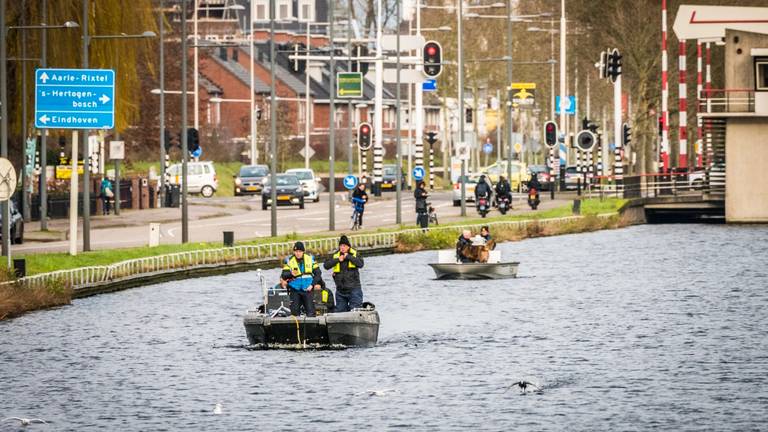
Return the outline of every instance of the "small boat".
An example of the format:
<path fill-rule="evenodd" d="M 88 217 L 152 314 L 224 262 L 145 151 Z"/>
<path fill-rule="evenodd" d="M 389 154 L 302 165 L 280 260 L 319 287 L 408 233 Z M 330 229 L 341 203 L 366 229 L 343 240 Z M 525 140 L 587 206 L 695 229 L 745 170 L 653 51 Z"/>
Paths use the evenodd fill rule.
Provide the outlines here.
<path fill-rule="evenodd" d="M 316 317 L 292 316 L 289 309 L 290 301 L 287 290 L 277 285 L 267 289 L 264 277 L 259 272 L 259 276 L 264 296 L 264 303 L 248 310 L 243 319 L 247 338 L 250 344 L 268 348 L 372 347 L 377 343 L 380 320 L 379 315 L 372 303 L 364 303 L 362 308 L 340 313 L 328 312 L 321 292 L 315 291 Z"/>
<path fill-rule="evenodd" d="M 484 263 L 465 263 L 457 262 L 456 258 L 456 254 L 454 250 L 442 250 L 438 252 L 438 263 L 429 264 L 435 272 L 437 279 L 499 279 L 512 278 L 516 277 L 519 264 L 519 262 L 501 262 L 501 255 L 500 251 L 490 251 L 488 261 Z"/>

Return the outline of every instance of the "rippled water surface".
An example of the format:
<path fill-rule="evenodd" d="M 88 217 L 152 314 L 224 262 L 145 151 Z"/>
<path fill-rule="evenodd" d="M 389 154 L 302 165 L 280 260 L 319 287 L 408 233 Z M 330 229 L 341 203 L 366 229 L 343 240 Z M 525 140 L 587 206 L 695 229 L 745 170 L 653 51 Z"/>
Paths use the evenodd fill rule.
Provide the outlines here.
<path fill-rule="evenodd" d="M 366 298 L 377 304 L 382 320 L 379 345 L 372 349 L 297 352 L 248 350 L 241 318 L 246 308 L 257 301 L 256 272 L 161 284 L 78 300 L 72 306 L 29 314 L 0 324 L 0 416 L 40 417 L 52 423 L 30 426 L 29 430 L 422 430 L 767 430 L 768 408 L 768 228 L 703 225 L 645 226 L 612 231 L 538 239 L 500 245 L 505 257 L 521 261 L 519 279 L 503 281 L 435 281 L 427 263 L 437 256 L 432 252 L 367 258 L 364 276 Z M 509 384 L 524 379 L 541 385 L 543 392 L 523 394 Z M 222 403 L 222 415 L 212 414 L 215 403 Z M 14 430 L 13 423 L 4 422 L 0 430 Z M 268 277 L 277 278 L 277 270 L 269 270 Z"/>

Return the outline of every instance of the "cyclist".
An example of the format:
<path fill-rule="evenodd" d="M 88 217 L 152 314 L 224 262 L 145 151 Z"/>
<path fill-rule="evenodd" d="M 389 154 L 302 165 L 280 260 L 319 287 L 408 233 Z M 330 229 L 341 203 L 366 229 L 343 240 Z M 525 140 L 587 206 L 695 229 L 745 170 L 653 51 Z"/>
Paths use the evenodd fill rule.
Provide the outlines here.
<path fill-rule="evenodd" d="M 353 204 L 355 210 L 358 214 L 358 228 L 362 228 L 363 224 L 363 220 L 364 206 L 368 199 L 368 196 L 366 192 L 364 183 L 359 183 L 353 192 L 351 200 Z"/>

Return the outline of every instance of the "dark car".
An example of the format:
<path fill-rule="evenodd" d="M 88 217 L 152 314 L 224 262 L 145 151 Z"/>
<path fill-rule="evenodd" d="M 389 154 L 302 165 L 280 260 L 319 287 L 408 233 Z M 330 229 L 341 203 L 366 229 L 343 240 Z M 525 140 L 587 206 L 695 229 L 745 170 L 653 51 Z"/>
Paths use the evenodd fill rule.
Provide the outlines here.
<path fill-rule="evenodd" d="M 9 226 L 11 243 L 18 244 L 23 243 L 24 231 L 24 224 L 22 216 L 13 200 L 9 200 L 10 221 L 10 228 Z M 0 212 L 0 224 L 2 221 L 2 212 Z M 2 237 L 2 232 L 0 232 L 0 240 Z"/>
<path fill-rule="evenodd" d="M 395 191 L 396 189 L 396 180 L 397 166 L 393 164 L 387 164 L 383 166 L 382 185 L 382 191 L 390 190 Z M 401 172 L 401 190 L 406 190 L 406 179 L 405 175 Z"/>
<path fill-rule="evenodd" d="M 263 188 L 262 182 L 265 177 L 269 175 L 269 168 L 265 165 L 245 165 L 240 168 L 238 175 L 235 176 L 234 181 L 234 196 L 260 194 Z"/>
<path fill-rule="evenodd" d="M 549 190 L 550 186 L 550 181 L 549 168 L 545 165 L 529 165 L 528 167 L 529 173 L 531 177 L 535 174 L 538 180 L 541 185 L 541 190 Z"/>
<path fill-rule="evenodd" d="M 297 176 L 290 174 L 276 174 L 276 197 L 278 206 L 286 206 L 297 205 L 300 209 L 304 209 L 304 194 L 302 186 Z M 271 177 L 266 177 L 263 182 L 262 199 L 262 209 L 266 210 L 271 203 L 271 190 L 272 184 Z"/>

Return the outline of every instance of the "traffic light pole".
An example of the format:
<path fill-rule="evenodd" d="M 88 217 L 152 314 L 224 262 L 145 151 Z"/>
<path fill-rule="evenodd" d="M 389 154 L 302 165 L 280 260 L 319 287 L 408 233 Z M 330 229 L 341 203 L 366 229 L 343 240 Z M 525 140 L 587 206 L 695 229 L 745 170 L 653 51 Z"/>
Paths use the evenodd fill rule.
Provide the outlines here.
<path fill-rule="evenodd" d="M 188 42 L 187 37 L 187 1 L 183 1 L 182 6 L 182 74 L 181 79 L 182 97 L 181 122 L 182 126 L 181 131 L 182 173 L 181 209 L 182 213 L 182 243 L 185 244 L 189 241 L 188 216 L 188 168 L 189 152 L 187 126 L 188 118 L 187 95 L 188 91 L 187 82 L 187 64 L 188 50 L 187 46 Z"/>
<path fill-rule="evenodd" d="M 160 207 L 165 207 L 166 187 L 166 173 L 165 126 L 165 105 L 164 54 L 164 0 L 160 0 L 159 7 L 158 23 L 159 31 L 159 66 L 160 104 L 159 123 L 160 161 L 160 176 L 158 181 L 159 185 L 159 197 Z M 119 191 L 117 180 L 115 191 Z"/>
<path fill-rule="evenodd" d="M 462 147 L 466 147 L 464 131 L 465 112 L 464 109 L 464 100 L 463 59 L 462 24 L 463 16 L 462 18 L 463 1 L 459 1 L 457 11 L 458 18 L 457 21 L 457 30 L 458 36 L 457 46 L 458 68 L 457 74 L 459 106 L 459 142 Z M 462 154 L 461 167 L 461 176 L 459 180 L 461 193 L 461 216 L 466 216 L 466 187 L 465 183 L 466 169 L 466 161 Z"/>
<path fill-rule="evenodd" d="M 276 102 L 275 65 L 275 28 L 276 0 L 269 0 L 270 34 L 269 48 L 270 52 L 270 150 L 269 154 L 270 166 L 270 180 L 271 184 L 270 193 L 271 202 L 270 211 L 270 230 L 272 238 L 277 236 L 277 192 L 276 194 L 277 186 L 276 178 L 277 170 L 276 161 L 277 157 L 276 153 L 277 149 L 276 124 L 277 110 Z M 333 112 L 332 108 L 329 112 Z"/>
<path fill-rule="evenodd" d="M 400 74 L 401 70 L 400 55 L 400 27 L 398 26 L 396 32 L 396 53 L 397 57 L 396 70 L 396 133 L 395 141 L 396 145 L 396 156 L 397 160 L 395 177 L 396 187 L 396 224 L 400 225 L 402 222 L 402 164 L 401 141 L 401 121 L 400 104 L 401 95 Z M 395 0 L 396 6 L 396 12 L 395 16 L 400 17 L 401 0 Z M 417 11 L 421 9 L 417 3 Z"/>
<path fill-rule="evenodd" d="M 335 5 L 329 6 L 329 34 L 330 54 L 329 95 L 330 99 L 329 120 L 329 218 L 329 231 L 335 231 L 335 168 L 334 164 L 335 160 L 335 80 L 336 76 L 335 72 L 334 39 L 334 13 Z M 273 182 L 273 186 L 272 191 L 276 190 L 276 182 Z M 273 208 L 276 208 L 276 201 L 273 201 Z"/>
<path fill-rule="evenodd" d="M 614 124 L 615 154 L 614 173 L 616 182 L 617 194 L 623 190 L 623 168 L 621 152 L 622 154 L 622 136 L 621 93 L 622 81 L 620 72 L 614 83 Z"/>

